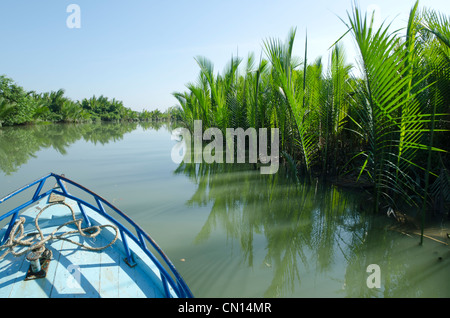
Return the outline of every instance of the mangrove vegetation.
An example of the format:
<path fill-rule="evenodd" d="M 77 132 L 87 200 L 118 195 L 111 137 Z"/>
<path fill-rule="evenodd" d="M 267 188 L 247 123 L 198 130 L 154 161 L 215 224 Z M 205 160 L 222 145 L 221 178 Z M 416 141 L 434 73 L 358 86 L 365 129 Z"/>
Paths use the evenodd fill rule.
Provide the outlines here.
<path fill-rule="evenodd" d="M 64 89 L 60 89 L 55 91 L 40 93 L 33 91 L 28 91 L 3 74 L 0 78 L 0 126 L 8 126 L 38 123 L 49 123 L 47 122 L 66 123 L 97 122 L 104 121 L 110 122 L 131 121 L 143 121 L 178 120 L 180 117 L 180 110 L 176 107 L 171 107 L 162 113 L 158 108 L 150 111 L 145 109 L 140 112 L 136 111 L 124 106 L 123 102 L 115 99 L 110 99 L 102 95 L 98 97 L 85 98 L 80 101 L 74 101 L 65 95 Z"/>
<path fill-rule="evenodd" d="M 217 126 L 224 134 L 226 128 L 278 128 L 280 137 L 280 157 L 296 180 L 322 178 L 342 185 L 363 188 L 371 195 L 372 205 L 376 211 L 386 212 L 389 207 L 395 210 L 413 210 L 421 216 L 426 212 L 448 214 L 450 198 L 449 150 L 450 146 L 450 21 L 448 16 L 429 8 L 420 8 L 417 1 L 410 11 L 409 19 L 403 29 L 393 30 L 388 20 L 375 29 L 373 15 L 362 12 L 356 4 L 342 21 L 349 30 L 334 43 L 330 43 L 330 54 L 326 68 L 320 57 L 312 61 L 308 55 L 308 38 L 304 39 L 304 51 L 297 56 L 293 52 L 296 29 L 290 31 L 285 41 L 272 38 L 264 40 L 261 55 L 250 54 L 245 58 L 233 55 L 222 73 L 215 72 L 213 62 L 202 56 L 194 58 L 200 69 L 198 80 L 186 84 L 187 91 L 173 93 L 182 109 L 181 117 L 184 125 L 193 132 L 194 120 L 201 120 L 204 130 Z M 357 49 L 357 59 L 352 63 L 348 61 L 341 39 L 352 36 Z"/>

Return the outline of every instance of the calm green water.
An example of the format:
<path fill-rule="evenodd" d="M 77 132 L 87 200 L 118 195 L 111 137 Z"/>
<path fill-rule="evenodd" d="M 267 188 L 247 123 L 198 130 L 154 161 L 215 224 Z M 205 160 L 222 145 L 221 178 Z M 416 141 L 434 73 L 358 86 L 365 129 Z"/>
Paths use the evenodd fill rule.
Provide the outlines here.
<path fill-rule="evenodd" d="M 307 185 L 292 183 L 281 169 L 276 175 L 262 175 L 250 165 L 178 165 L 172 162 L 170 154 L 175 142 L 170 139 L 170 127 L 135 124 L 86 124 L 0 128 L 0 197 L 50 172 L 62 173 L 104 197 L 121 209 L 145 229 L 160 245 L 185 279 L 196 297 L 450 297 L 450 250 L 448 245 L 426 238 L 424 246 L 419 246 L 419 237 L 413 234 L 408 236 L 392 229 L 392 222 L 385 217 L 375 217 L 363 210 L 371 204 L 359 194 L 320 184 Z M 447 244 L 448 224 L 436 221 L 427 228 L 427 233 Z M 380 270 L 380 287 L 368 288 L 367 280 L 372 273 L 367 271 L 367 266 L 377 264 Z"/>

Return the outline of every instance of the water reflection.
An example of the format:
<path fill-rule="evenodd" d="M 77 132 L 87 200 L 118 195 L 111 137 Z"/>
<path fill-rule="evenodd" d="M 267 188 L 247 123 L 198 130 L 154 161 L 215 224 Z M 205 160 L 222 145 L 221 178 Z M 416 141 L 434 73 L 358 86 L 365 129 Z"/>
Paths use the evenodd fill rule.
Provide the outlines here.
<path fill-rule="evenodd" d="M 312 184 L 304 182 L 293 183 L 286 172 L 282 170 L 273 175 L 261 175 L 253 165 L 209 164 L 190 164 L 182 163 L 174 173 L 185 175 L 197 185 L 196 191 L 187 204 L 194 206 L 212 205 L 210 214 L 196 238 L 196 244 L 205 243 L 217 229 L 225 231 L 228 238 L 240 246 L 240 263 L 252 269 L 270 267 L 273 272 L 270 285 L 264 287 L 263 297 L 321 296 L 344 297 L 415 297 L 426 294 L 431 290 L 424 291 L 422 284 L 413 277 L 416 266 L 426 266 L 417 263 L 422 255 L 416 240 L 409 240 L 406 246 L 398 233 L 390 231 L 386 218 L 374 216 L 362 193 L 344 191 L 334 186 L 319 182 Z M 378 264 L 383 269 L 382 288 L 368 289 L 366 282 L 368 275 L 366 269 L 369 264 Z M 255 255 L 255 250 L 262 250 L 254 238 L 257 234 L 265 237 L 263 260 Z M 448 271 L 433 263 L 433 276 L 449 278 Z M 449 290 L 441 280 L 440 286 L 434 286 L 440 296 L 449 296 Z M 255 264 L 256 258 L 263 264 Z M 311 284 L 311 275 L 316 282 Z M 367 205 L 367 212 L 362 208 Z"/>
<path fill-rule="evenodd" d="M 63 124 L 35 125 L 15 127 L 4 127 L 0 128 L 0 168 L 7 176 L 15 172 L 41 149 L 52 148 L 62 155 L 66 154 L 68 148 L 74 143 L 79 140 L 83 140 L 97 144 L 105 144 L 123 139 L 124 135 L 133 131 L 139 126 L 145 130 L 149 129 L 158 130 L 162 127 L 170 128 L 171 123 L 159 122 L 147 122 L 135 123 L 132 122 L 128 123 L 108 123 L 86 124 Z"/>
<path fill-rule="evenodd" d="M 284 169 L 273 175 L 261 175 L 259 167 L 252 164 L 181 164 L 176 169 L 174 178 L 170 178 L 174 165 L 170 160 L 172 125 L 163 123 L 122 123 L 118 124 L 72 124 L 41 126 L 9 127 L 0 128 L 0 170 L 14 178 L 19 187 L 29 181 L 28 171 L 21 171 L 20 167 L 33 157 L 43 155 L 38 151 L 47 148 L 71 157 L 70 149 L 76 141 L 83 140 L 97 145 L 116 143 L 108 152 L 100 148 L 94 159 L 99 161 L 87 169 L 83 163 L 69 162 L 71 173 L 79 179 L 85 179 L 91 188 L 99 191 L 107 197 L 120 200 L 120 206 L 149 231 L 162 245 L 175 262 L 182 259 L 176 264 L 197 297 L 313 297 L 318 296 L 337 297 L 450 297 L 449 278 L 450 253 L 448 246 L 431 240 L 420 246 L 418 237 L 408 236 L 398 231 L 391 231 L 392 221 L 383 216 L 374 217 L 371 213 L 370 201 L 366 200 L 363 193 L 352 192 L 319 182 L 311 184 L 294 181 Z M 369 264 L 378 264 L 381 269 L 381 288 L 369 289 L 366 284 L 368 276 L 366 269 Z M 157 137 L 165 147 L 156 146 L 151 130 L 164 129 Z M 182 198 L 176 201 L 172 191 L 184 192 Z M 43 156 L 32 164 L 39 167 L 47 157 Z M 123 143 L 124 136 L 132 131 L 136 134 Z M 189 208 L 183 204 L 187 196 Z M 193 187 L 186 182 L 186 178 L 192 181 Z M 72 160 L 83 158 L 74 156 Z"/>

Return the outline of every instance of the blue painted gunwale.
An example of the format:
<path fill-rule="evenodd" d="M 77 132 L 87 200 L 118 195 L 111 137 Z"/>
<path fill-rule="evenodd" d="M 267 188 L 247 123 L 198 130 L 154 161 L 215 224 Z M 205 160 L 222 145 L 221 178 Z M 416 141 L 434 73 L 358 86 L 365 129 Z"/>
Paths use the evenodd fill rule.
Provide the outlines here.
<path fill-rule="evenodd" d="M 27 185 L 0 199 L 0 209 L 2 203 L 32 187 L 37 186 L 30 200 L 16 207 L 0 216 L 0 221 L 10 218 L 9 223 L 0 233 L 0 245 L 5 243 L 14 224 L 18 217 L 29 214 L 36 215 L 36 206 L 41 208 L 47 205 L 48 198 L 52 193 L 66 197 L 66 203 L 71 204 L 72 208 L 83 218 L 85 226 L 110 223 L 118 227 L 120 236 L 113 246 L 108 248 L 103 252 L 82 251 L 88 256 L 100 254 L 107 255 L 115 253 L 114 257 L 120 254 L 122 258 L 126 258 L 126 262 L 117 261 L 118 267 L 123 267 L 120 271 L 129 273 L 131 271 L 137 272 L 132 275 L 148 275 L 133 279 L 156 280 L 154 292 L 144 293 L 145 297 L 167 297 L 190 298 L 194 296 L 172 263 L 152 238 L 128 216 L 113 205 L 92 191 L 61 175 L 51 173 Z M 3 287 L 9 285 L 11 279 L 7 276 L 12 272 L 3 270 L 2 263 L 12 262 L 13 255 L 9 255 L 0 261 L 0 297 L 5 297 L 1 293 Z M 65 183 L 75 187 L 94 199 L 96 206 L 69 193 L 66 188 Z M 55 179 L 57 186 L 43 193 L 41 191 L 48 179 Z M 57 219 L 60 213 L 72 216 L 66 207 L 61 206 L 59 210 L 65 212 L 55 212 L 52 217 Z M 164 267 L 147 246 L 148 243 L 166 265 Z M 108 214 L 104 206 L 118 215 Z M 108 230 L 105 236 L 110 238 L 113 233 Z M 52 247 L 58 254 L 58 248 L 53 246 L 59 242 L 52 243 Z M 80 254 L 80 248 L 73 247 L 75 252 Z M 126 225 L 118 221 L 117 216 L 121 218 Z M 126 263 L 137 266 L 130 268 Z M 71 297 L 70 295 L 60 296 L 57 297 Z M 23 266 L 28 266 L 25 261 Z M 136 235 L 130 229 L 134 229 Z M 39 278 L 33 282 L 39 282 Z M 100 292 L 97 296 L 102 297 Z M 44 220 L 43 223 L 50 224 Z M 46 210 L 42 216 L 48 212 Z M 52 260 L 50 264 L 56 262 Z"/>

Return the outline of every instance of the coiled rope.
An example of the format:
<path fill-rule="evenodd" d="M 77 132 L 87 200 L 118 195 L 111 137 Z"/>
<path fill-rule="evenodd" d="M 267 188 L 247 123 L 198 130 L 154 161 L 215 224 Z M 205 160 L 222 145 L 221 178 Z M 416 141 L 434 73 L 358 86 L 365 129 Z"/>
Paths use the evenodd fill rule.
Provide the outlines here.
<path fill-rule="evenodd" d="M 5 244 L 0 246 L 0 250 L 7 249 L 0 257 L 0 261 L 9 253 L 17 257 L 29 252 L 33 252 L 37 254 L 41 254 L 46 250 L 45 245 L 48 242 L 54 240 L 64 240 L 88 250 L 95 251 L 100 251 L 105 249 L 114 244 L 118 237 L 119 232 L 117 227 L 111 224 L 90 226 L 90 227 L 81 228 L 82 219 L 76 219 L 74 211 L 71 206 L 64 202 L 56 202 L 48 205 L 42 209 L 40 211 L 36 216 L 34 222 L 38 233 L 24 234 L 25 217 L 21 217 L 16 221 Z M 57 227 L 53 232 L 46 236 L 45 237 L 39 226 L 38 221 L 39 217 L 46 209 L 57 204 L 66 205 L 71 211 L 73 220 L 67 222 Z M 79 233 L 81 236 L 89 238 L 95 238 L 101 231 L 104 227 L 110 227 L 114 229 L 115 233 L 114 239 L 107 245 L 100 247 L 93 247 L 77 242 L 65 237 L 70 234 Z M 70 224 L 76 224 L 77 230 L 68 231 L 58 235 L 55 234 L 63 227 Z M 16 252 L 14 249 L 18 247 L 29 247 L 20 252 Z M 25 239 L 25 238 L 30 236 L 32 237 Z"/>

